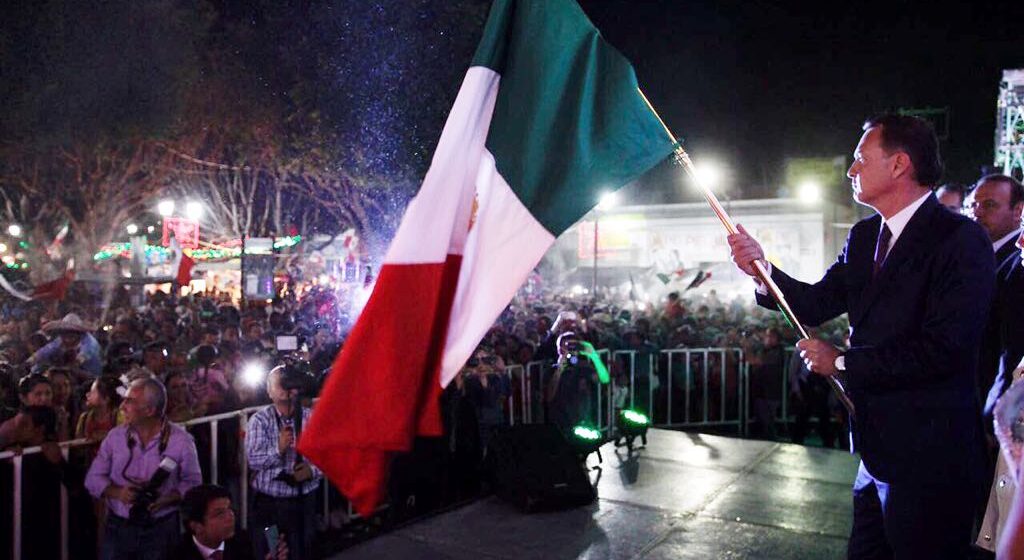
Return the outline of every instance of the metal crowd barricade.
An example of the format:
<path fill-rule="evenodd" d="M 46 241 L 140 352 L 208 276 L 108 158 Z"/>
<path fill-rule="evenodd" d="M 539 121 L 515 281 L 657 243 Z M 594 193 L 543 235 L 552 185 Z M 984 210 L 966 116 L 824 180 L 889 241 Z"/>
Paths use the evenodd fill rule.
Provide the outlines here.
<path fill-rule="evenodd" d="M 0 460 L 10 459 L 12 463 L 12 502 L 13 515 L 12 532 L 12 547 L 11 551 L 13 560 L 21 560 L 22 540 L 23 461 L 25 456 L 42 453 L 41 447 L 36 446 L 23 449 L 19 452 L 13 451 L 0 452 Z M 68 560 L 69 556 L 68 543 L 68 495 L 65 487 L 61 483 L 60 496 L 60 522 L 61 560 Z M 96 445 L 85 438 L 59 442 L 63 457 L 67 459 L 70 448 Z"/>
<path fill-rule="evenodd" d="M 738 433 L 745 434 L 749 405 L 746 401 L 747 370 L 743 352 L 740 348 L 709 348 L 679 348 L 660 351 L 666 361 L 666 409 L 665 422 L 654 424 L 662 427 L 679 428 L 714 426 L 735 426 Z M 677 421 L 679 404 L 675 400 L 679 382 L 682 382 L 683 409 L 681 421 Z M 712 395 L 712 380 L 717 377 L 717 394 Z M 677 379 L 679 371 L 678 359 L 682 360 L 682 379 Z M 712 397 L 716 400 L 716 411 L 712 410 Z M 712 357 L 717 358 L 717 364 L 712 368 Z M 699 392 L 699 400 L 694 402 L 695 392 Z"/>
<path fill-rule="evenodd" d="M 210 425 L 210 479 L 212 483 L 220 483 L 219 456 L 217 452 L 219 422 L 237 417 L 240 423 L 239 440 L 242 444 L 239 448 L 240 458 L 240 505 L 241 525 L 243 529 L 248 529 L 249 500 L 248 467 L 243 434 L 248 422 L 249 416 L 267 405 L 261 405 L 224 413 L 193 419 L 180 424 L 186 428 Z M 0 452 L 0 461 L 10 460 L 12 464 L 13 476 L 12 508 L 13 512 L 11 559 L 22 560 L 22 538 L 23 462 L 25 456 L 41 453 L 41 448 L 37 446 L 23 449 L 19 452 L 13 451 Z M 60 526 L 61 560 L 69 560 L 69 529 L 68 514 L 69 508 L 67 490 L 61 483 L 60 498 Z M 84 447 L 99 444 L 85 439 L 77 439 L 58 443 L 66 460 L 71 448 Z M 330 485 L 325 479 L 321 484 L 323 495 L 323 513 L 325 521 L 329 524 L 330 507 L 329 503 Z M 350 520 L 358 518 L 349 502 L 347 515 Z M 377 511 L 387 508 L 388 504 L 383 504 Z"/>
<path fill-rule="evenodd" d="M 648 377 L 646 381 L 647 393 L 646 407 L 641 407 L 648 417 L 653 421 L 655 417 L 656 402 L 655 397 L 655 380 L 658 380 L 660 389 L 660 380 L 657 367 L 656 352 L 642 352 L 635 350 L 619 350 L 612 353 L 612 364 L 609 368 L 612 374 L 611 385 L 612 394 L 617 386 L 616 376 L 620 362 L 619 357 L 625 357 L 628 361 L 629 383 L 628 388 L 629 408 L 633 409 L 637 408 L 637 359 L 639 354 L 643 353 L 647 354 L 647 362 L 646 373 Z M 614 416 L 614 404 L 611 408 L 613 413 L 612 426 L 617 420 Z"/>
<path fill-rule="evenodd" d="M 528 402 L 527 393 L 527 376 L 524 366 L 515 364 L 510 366 L 506 366 L 504 374 L 508 376 L 510 391 L 507 400 L 507 405 L 509 425 L 516 425 L 516 414 L 517 407 L 521 414 L 519 423 L 526 423 L 526 413 Z M 520 394 L 520 406 L 516 407 L 516 394 L 513 388 L 518 377 Z"/>

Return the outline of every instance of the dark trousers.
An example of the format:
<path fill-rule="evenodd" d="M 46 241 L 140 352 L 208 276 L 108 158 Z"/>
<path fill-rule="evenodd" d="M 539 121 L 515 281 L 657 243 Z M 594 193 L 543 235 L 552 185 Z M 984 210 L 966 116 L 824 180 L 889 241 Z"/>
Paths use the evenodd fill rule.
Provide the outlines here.
<path fill-rule="evenodd" d="M 110 514 L 108 515 L 104 531 L 104 538 L 101 550 L 101 559 L 106 560 L 162 560 L 170 558 L 170 554 L 180 539 L 180 527 L 177 513 L 162 517 L 150 524 L 144 525 L 135 524 L 126 519 Z M 75 557 L 74 551 L 71 556 Z"/>
<path fill-rule="evenodd" d="M 256 492 L 249 522 L 249 532 L 257 558 L 264 558 L 268 552 L 268 546 L 264 532 L 265 528 L 276 525 L 280 534 L 285 536 L 290 560 L 308 560 L 313 558 L 312 544 L 316 528 L 316 514 L 317 491 L 315 490 L 298 497 L 286 498 L 277 498 Z"/>
<path fill-rule="evenodd" d="M 965 480 L 952 480 L 929 484 L 923 483 L 886 483 L 873 478 L 861 462 L 853 490 L 854 520 L 848 547 L 848 560 L 903 560 L 907 559 L 950 560 L 962 560 L 969 555 L 972 527 L 974 486 Z"/>

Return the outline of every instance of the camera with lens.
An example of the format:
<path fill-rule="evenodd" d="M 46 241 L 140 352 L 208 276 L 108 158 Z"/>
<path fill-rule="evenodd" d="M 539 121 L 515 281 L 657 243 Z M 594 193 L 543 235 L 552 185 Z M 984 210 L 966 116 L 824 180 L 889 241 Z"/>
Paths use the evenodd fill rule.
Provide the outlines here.
<path fill-rule="evenodd" d="M 177 463 L 172 459 L 165 457 L 161 460 L 157 470 L 146 484 L 140 488 L 129 511 L 129 520 L 138 524 L 145 524 L 152 521 L 152 514 L 149 508 L 158 500 L 160 493 L 160 489 L 177 467 Z"/>
<path fill-rule="evenodd" d="M 317 380 L 311 369 L 309 362 L 298 360 L 286 359 L 282 365 L 278 366 L 280 369 L 280 387 L 286 391 L 297 391 L 300 397 L 315 397 Z"/>

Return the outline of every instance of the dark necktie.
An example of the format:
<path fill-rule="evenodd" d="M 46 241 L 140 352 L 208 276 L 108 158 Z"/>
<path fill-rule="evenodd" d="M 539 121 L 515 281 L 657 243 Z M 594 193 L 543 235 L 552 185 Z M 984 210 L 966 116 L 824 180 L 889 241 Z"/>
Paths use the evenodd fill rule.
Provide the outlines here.
<path fill-rule="evenodd" d="M 223 551 L 221 550 L 216 550 L 211 553 L 209 560 L 223 560 Z"/>
<path fill-rule="evenodd" d="M 874 258 L 873 269 L 873 279 L 877 278 L 886 258 L 892 236 L 891 230 L 884 223 L 878 236 Z"/>

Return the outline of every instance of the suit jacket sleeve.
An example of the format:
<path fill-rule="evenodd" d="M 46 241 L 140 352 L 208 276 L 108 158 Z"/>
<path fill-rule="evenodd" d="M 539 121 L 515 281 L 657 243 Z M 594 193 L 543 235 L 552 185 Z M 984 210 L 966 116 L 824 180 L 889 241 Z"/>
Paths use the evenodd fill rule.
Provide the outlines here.
<path fill-rule="evenodd" d="M 943 246 L 937 249 L 935 265 L 928 290 L 919 297 L 925 298 L 925 313 L 920 329 L 912 335 L 904 337 L 891 337 L 884 343 L 872 346 L 855 346 L 846 352 L 846 383 L 849 388 L 898 389 L 917 387 L 963 373 L 964 367 L 974 368 L 980 336 L 985 325 L 994 288 L 994 259 L 989 242 L 976 228 L 960 226 L 943 241 Z"/>
<path fill-rule="evenodd" d="M 817 326 L 842 314 L 847 311 L 847 301 L 846 286 L 848 237 L 847 245 L 820 281 L 814 284 L 809 284 L 793 279 L 776 267 L 772 267 L 771 278 L 778 285 L 798 320 L 805 325 Z M 756 297 L 758 305 L 775 310 L 780 309 L 772 296 L 758 293 Z"/>

